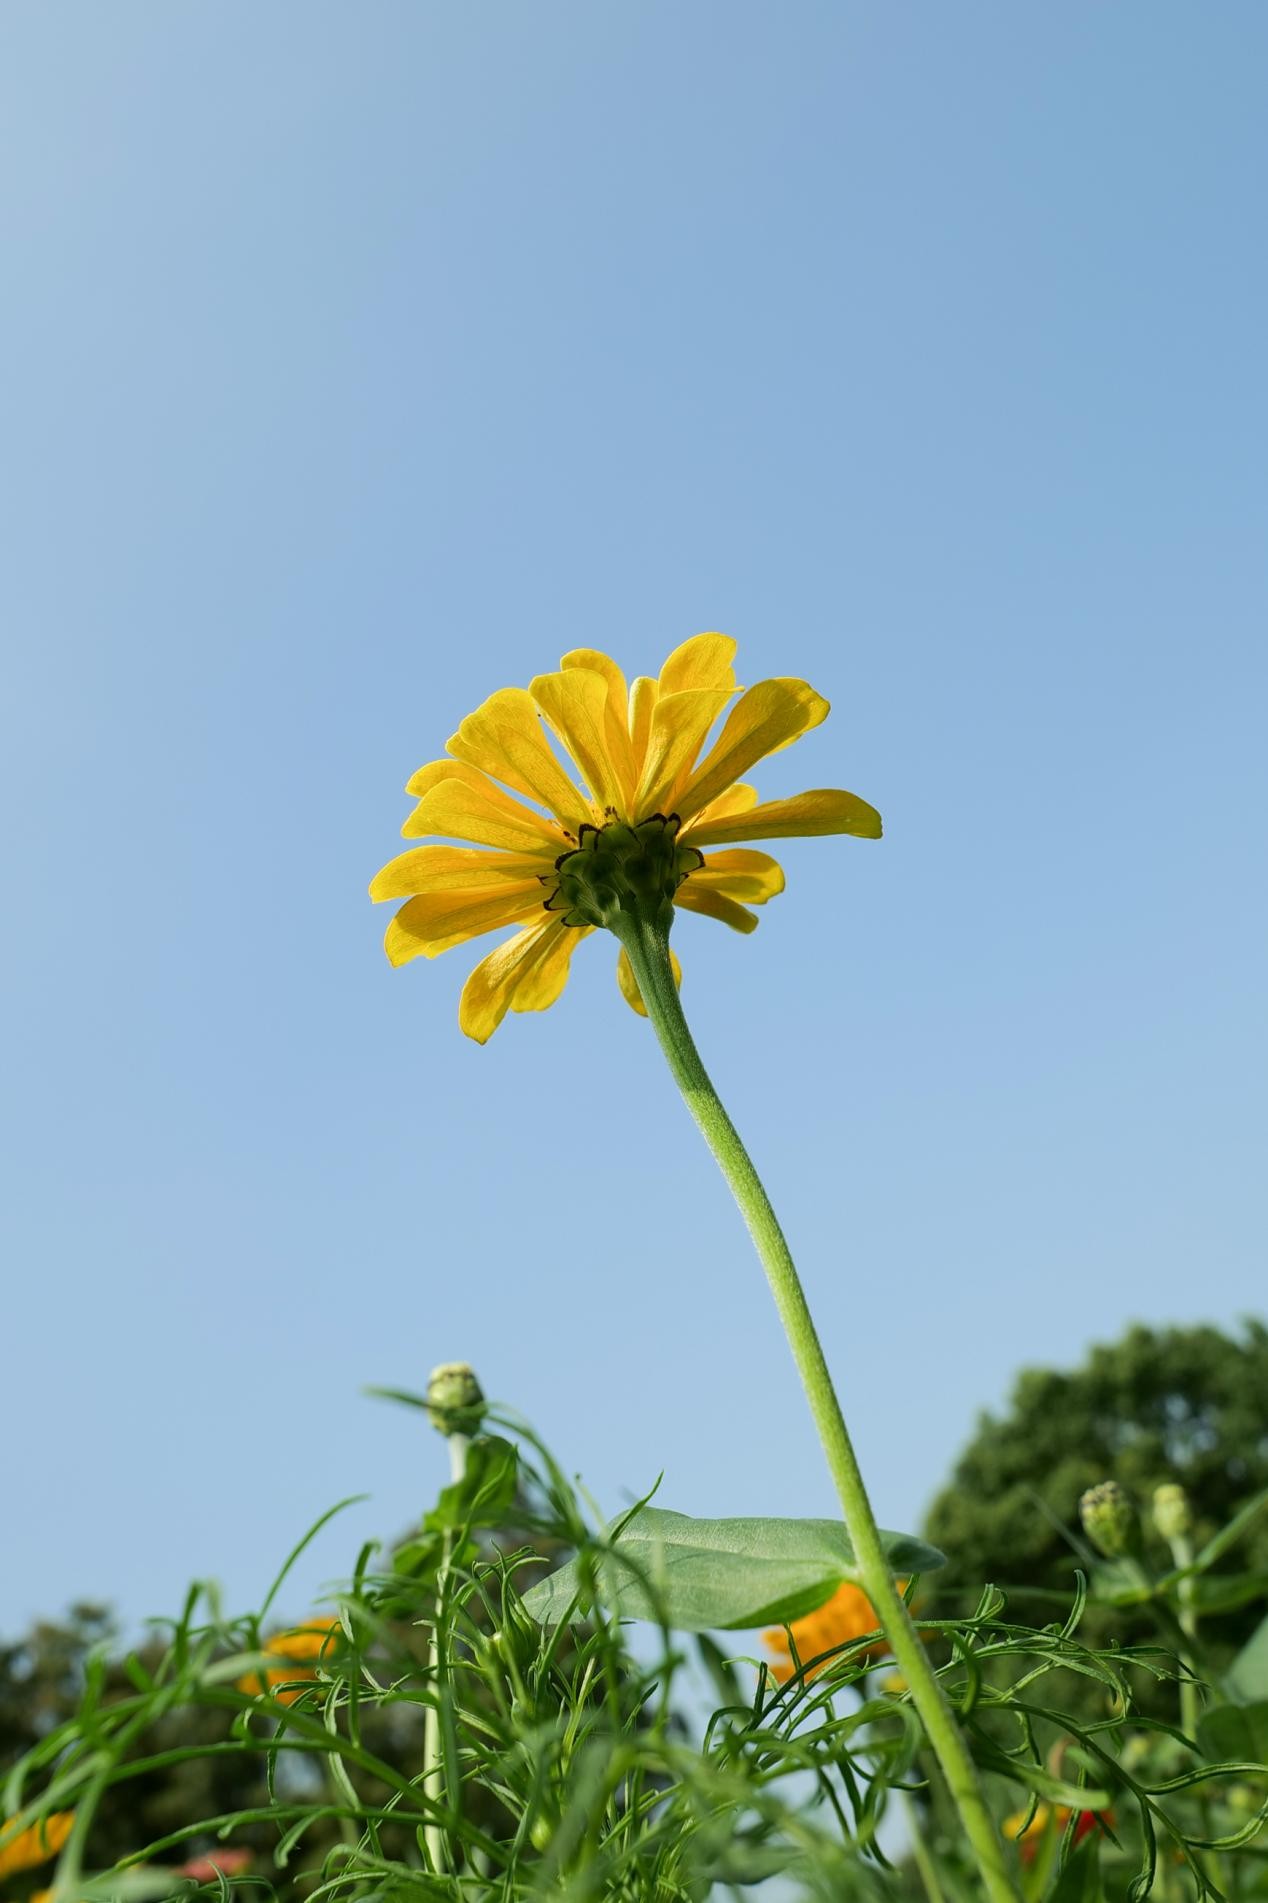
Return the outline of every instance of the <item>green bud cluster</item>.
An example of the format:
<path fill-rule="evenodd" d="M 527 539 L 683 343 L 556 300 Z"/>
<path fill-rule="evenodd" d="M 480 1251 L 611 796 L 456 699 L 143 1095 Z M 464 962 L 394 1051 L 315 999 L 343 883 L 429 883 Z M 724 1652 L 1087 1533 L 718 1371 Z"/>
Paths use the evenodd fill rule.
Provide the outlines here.
<path fill-rule="evenodd" d="M 1131 1497 L 1117 1481 L 1109 1480 L 1087 1490 L 1080 1499 L 1079 1507 L 1082 1526 L 1091 1541 L 1104 1556 L 1111 1559 L 1124 1557 L 1134 1550 L 1138 1532 L 1136 1509 Z"/>
<path fill-rule="evenodd" d="M 580 828 L 577 847 L 556 860 L 557 887 L 545 904 L 548 911 L 563 913 L 564 925 L 612 928 L 620 913 L 637 914 L 667 932 L 672 921 L 673 897 L 682 880 L 705 863 L 699 850 L 676 843 L 681 823 L 677 815 L 656 814 L 636 824 L 613 820 L 601 828 L 585 825 Z"/>
<path fill-rule="evenodd" d="M 485 1408 L 485 1397 L 472 1368 L 466 1363 L 441 1364 L 432 1371 L 426 1391 L 426 1404 L 430 1420 L 437 1431 L 447 1436 L 458 1434 L 473 1435 L 478 1429 Z"/>
<path fill-rule="evenodd" d="M 1177 1483 L 1166 1483 L 1158 1487 L 1153 1494 L 1152 1507 L 1153 1518 L 1159 1534 L 1168 1542 L 1186 1537 L 1192 1530 L 1192 1512 L 1188 1496 L 1184 1488 Z"/>

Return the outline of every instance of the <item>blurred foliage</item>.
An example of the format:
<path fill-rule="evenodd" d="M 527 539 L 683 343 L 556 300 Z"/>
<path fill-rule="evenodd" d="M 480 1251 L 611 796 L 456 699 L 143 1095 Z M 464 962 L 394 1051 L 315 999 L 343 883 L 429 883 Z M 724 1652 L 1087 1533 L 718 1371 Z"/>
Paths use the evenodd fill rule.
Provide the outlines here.
<path fill-rule="evenodd" d="M 871 1633 L 852 1627 L 816 1657 L 796 1643 L 802 1584 L 785 1580 L 772 1617 L 792 1622 L 778 1668 L 748 1655 L 755 1639 L 671 1629 L 678 1584 L 664 1561 L 678 1517 L 639 1501 L 608 1527 L 525 1425 L 505 1422 L 519 1441 L 481 1434 L 411 1536 L 385 1555 L 363 1548 L 338 1599 L 335 1636 L 301 1656 L 270 1643 L 269 1609 L 228 1619 L 206 1589 L 193 1589 L 181 1615 L 124 1658 L 104 1614 L 88 1605 L 0 1653 L 0 1751 L 11 1769 L 3 1802 L 15 1830 L 68 1810 L 80 1820 L 57 1861 L 58 1903 L 150 1903 L 240 1892 L 254 1903 L 397 1903 L 695 1903 L 778 1876 L 781 1896 L 811 1903 L 980 1903 L 981 1885 L 907 1689 Z M 919 1622 L 1007 1843 L 1022 1903 L 1268 1903 L 1268 1599 L 1246 1553 L 1263 1528 L 1250 1437 L 1240 1451 L 1245 1479 L 1218 1524 L 1204 1493 L 1196 1527 L 1174 1494 L 1168 1539 L 1088 1563 L 1088 1579 L 1039 1589 L 1038 1615 L 990 1586 L 953 1610 L 913 1579 Z M 753 1603 L 777 1546 L 801 1552 L 811 1523 L 684 1522 L 697 1557 L 706 1533 L 712 1574 L 688 1581 L 693 1622 L 706 1589 L 720 1607 Z M 1181 1446 L 1215 1459 L 1210 1399 L 1190 1405 L 1185 1431 L 1122 1482 L 1146 1497 L 1158 1478 L 1200 1486 Z M 1211 1668 L 1204 1629 L 1236 1614 L 1247 1634 L 1230 1665 Z M 27 1903 L 53 1871 L 15 1872 L 0 1894 Z M 209 1852 L 241 1859 L 217 1876 L 187 1866 Z M 629 1624 L 625 1573 L 636 1575 L 641 1624 Z M 267 1672 L 293 1656 L 294 1677 Z M 899 1807 L 904 1831 L 882 1828 Z"/>
<path fill-rule="evenodd" d="M 985 1580 L 1005 1588 L 1017 1610 L 1068 1604 L 1077 1569 L 1094 1574 L 1098 1559 L 1080 1532 L 1079 1501 L 1084 1491 L 1106 1480 L 1118 1481 L 1141 1506 L 1146 1559 L 1164 1571 L 1170 1558 L 1146 1510 L 1156 1486 L 1181 1482 L 1192 1505 L 1196 1547 L 1213 1537 L 1247 1500 L 1268 1487 L 1268 1328 L 1249 1320 L 1238 1337 L 1209 1326 L 1157 1329 L 1135 1326 L 1119 1342 L 1093 1347 L 1084 1365 L 1070 1373 L 1038 1368 L 1021 1373 L 1004 1416 L 985 1416 L 927 1515 L 925 1534 L 949 1556 L 938 1582 L 940 1604 L 975 1600 Z M 1263 1583 L 1268 1577 L 1268 1519 L 1260 1514 L 1206 1577 L 1202 1632 L 1208 1657 L 1216 1667 L 1227 1663 L 1262 1618 Z M 1130 1644 L 1158 1639 L 1157 1622 L 1147 1607 L 1092 1612 L 1087 1631 Z"/>

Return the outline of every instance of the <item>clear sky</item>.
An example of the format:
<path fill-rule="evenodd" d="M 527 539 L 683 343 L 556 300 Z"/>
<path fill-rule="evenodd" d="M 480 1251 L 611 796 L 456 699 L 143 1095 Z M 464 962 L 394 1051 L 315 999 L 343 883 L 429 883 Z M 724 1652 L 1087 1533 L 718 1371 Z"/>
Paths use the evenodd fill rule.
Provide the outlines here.
<path fill-rule="evenodd" d="M 4 1547 L 0 1631 L 94 1594 L 132 1620 L 173 1609 L 190 1575 L 218 1575 L 234 1608 L 256 1603 L 286 1545 L 341 1494 L 374 1495 L 305 1559 L 286 1609 L 297 1614 L 370 1533 L 398 1533 L 445 1476 L 439 1441 L 361 1389 L 421 1385 L 434 1361 L 464 1357 L 541 1428 L 612 1510 L 664 1470 L 663 1504 L 697 1512 L 831 1512 L 832 1496 L 757 1261 L 642 1024 L 615 991 L 613 945 L 587 944 L 564 1002 L 476 1047 L 457 1032 L 456 999 L 474 950 L 390 972 L 366 881 L 398 847 L 406 778 L 489 692 L 596 644 L 639 673 L 702 628 L 736 636 L 743 679 L 802 674 L 834 702 L 828 723 L 757 774 L 765 796 L 843 784 L 883 809 L 886 839 L 790 842 L 787 889 L 750 940 L 689 916 L 676 933 L 696 1036 L 769 1185 L 804 1271 L 884 1524 L 913 1525 L 976 1417 L 1028 1362 L 1068 1363 L 1133 1319 L 1234 1321 L 1263 1304 L 1265 872 L 1268 13 L 1260 1 L 875 6 L 848 0 L 483 1 L 11 0 L 0 11 L 0 615 L 4 631 Z"/>

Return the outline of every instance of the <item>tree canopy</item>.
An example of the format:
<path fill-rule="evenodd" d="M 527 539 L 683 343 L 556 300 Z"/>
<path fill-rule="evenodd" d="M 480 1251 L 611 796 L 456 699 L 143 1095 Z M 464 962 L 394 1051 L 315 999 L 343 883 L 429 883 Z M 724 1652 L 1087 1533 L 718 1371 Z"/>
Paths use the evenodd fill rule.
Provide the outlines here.
<path fill-rule="evenodd" d="M 974 1595 L 985 1581 L 1008 1587 L 1071 1591 L 1076 1566 L 1087 1570 L 1090 1556 L 1079 1532 L 1078 1502 L 1085 1489 L 1108 1479 L 1118 1480 L 1141 1504 L 1146 1544 L 1165 1568 L 1167 1556 L 1146 1511 L 1156 1486 L 1178 1481 L 1190 1497 L 1197 1545 L 1215 1534 L 1247 1500 L 1268 1486 L 1268 1328 L 1249 1320 L 1235 1336 L 1208 1325 L 1159 1329 L 1135 1325 L 1117 1342 L 1094 1346 L 1083 1365 L 1071 1371 L 1029 1369 L 1018 1377 L 1007 1413 L 984 1416 L 926 1517 L 925 1533 L 949 1558 L 938 1583 Z M 1244 1640 L 1262 1615 L 1262 1605 L 1248 1603 L 1203 1619 L 1207 1641 L 1229 1652 Z M 1268 1519 L 1265 1512 L 1220 1563 L 1225 1570 L 1268 1572 Z"/>

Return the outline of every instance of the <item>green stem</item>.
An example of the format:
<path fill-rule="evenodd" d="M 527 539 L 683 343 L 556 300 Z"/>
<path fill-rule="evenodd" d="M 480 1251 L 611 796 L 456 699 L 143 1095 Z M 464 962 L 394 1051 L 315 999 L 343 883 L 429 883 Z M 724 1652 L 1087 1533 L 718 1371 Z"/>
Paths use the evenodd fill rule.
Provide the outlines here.
<path fill-rule="evenodd" d="M 1194 1601 L 1194 1584 L 1192 1576 L 1187 1573 L 1178 1583 L 1179 1624 L 1186 1642 L 1184 1661 L 1191 1675 L 1197 1668 L 1197 1613 Z M 1180 1680 L 1181 1727 L 1190 1739 L 1194 1739 L 1200 1712 L 1200 1704 L 1197 1684 L 1190 1674 Z M 1172 1536 L 1168 1542 L 1176 1569 L 1186 1569 L 1192 1565 L 1193 1556 L 1192 1543 L 1185 1534 Z"/>
<path fill-rule="evenodd" d="M 424 1796 L 435 1800 L 441 1793 L 443 1786 L 440 1733 L 440 1699 L 443 1694 L 442 1677 L 443 1652 L 440 1639 L 440 1627 L 451 1562 L 452 1534 L 446 1530 L 436 1582 L 434 1613 L 428 1651 L 428 1672 L 432 1695 L 425 1709 L 422 1773 L 420 1783 Z M 428 1822 L 424 1827 L 424 1841 L 430 1870 L 440 1875 L 445 1869 L 446 1851 L 445 1833 L 439 1824 Z M 470 1436 L 456 1431 L 447 1436 L 452 1482 L 457 1483 L 464 1479 Z"/>
<path fill-rule="evenodd" d="M 923 1823 L 917 1802 L 908 1794 L 905 1805 L 912 1853 L 928 1903 L 945 1903 L 935 1863 L 924 1835 Z"/>
<path fill-rule="evenodd" d="M 942 1770 L 983 1877 L 986 1896 L 998 1903 L 1016 1903 L 1018 1892 L 961 1732 L 890 1570 L 837 1395 L 794 1262 L 761 1181 L 706 1072 L 684 1016 L 672 972 L 667 935 L 654 920 L 623 910 L 611 926 L 629 957 L 646 1010 L 685 1101 L 733 1193 L 763 1265 L 824 1449 L 858 1565 L 860 1580 L 878 1616 Z"/>

